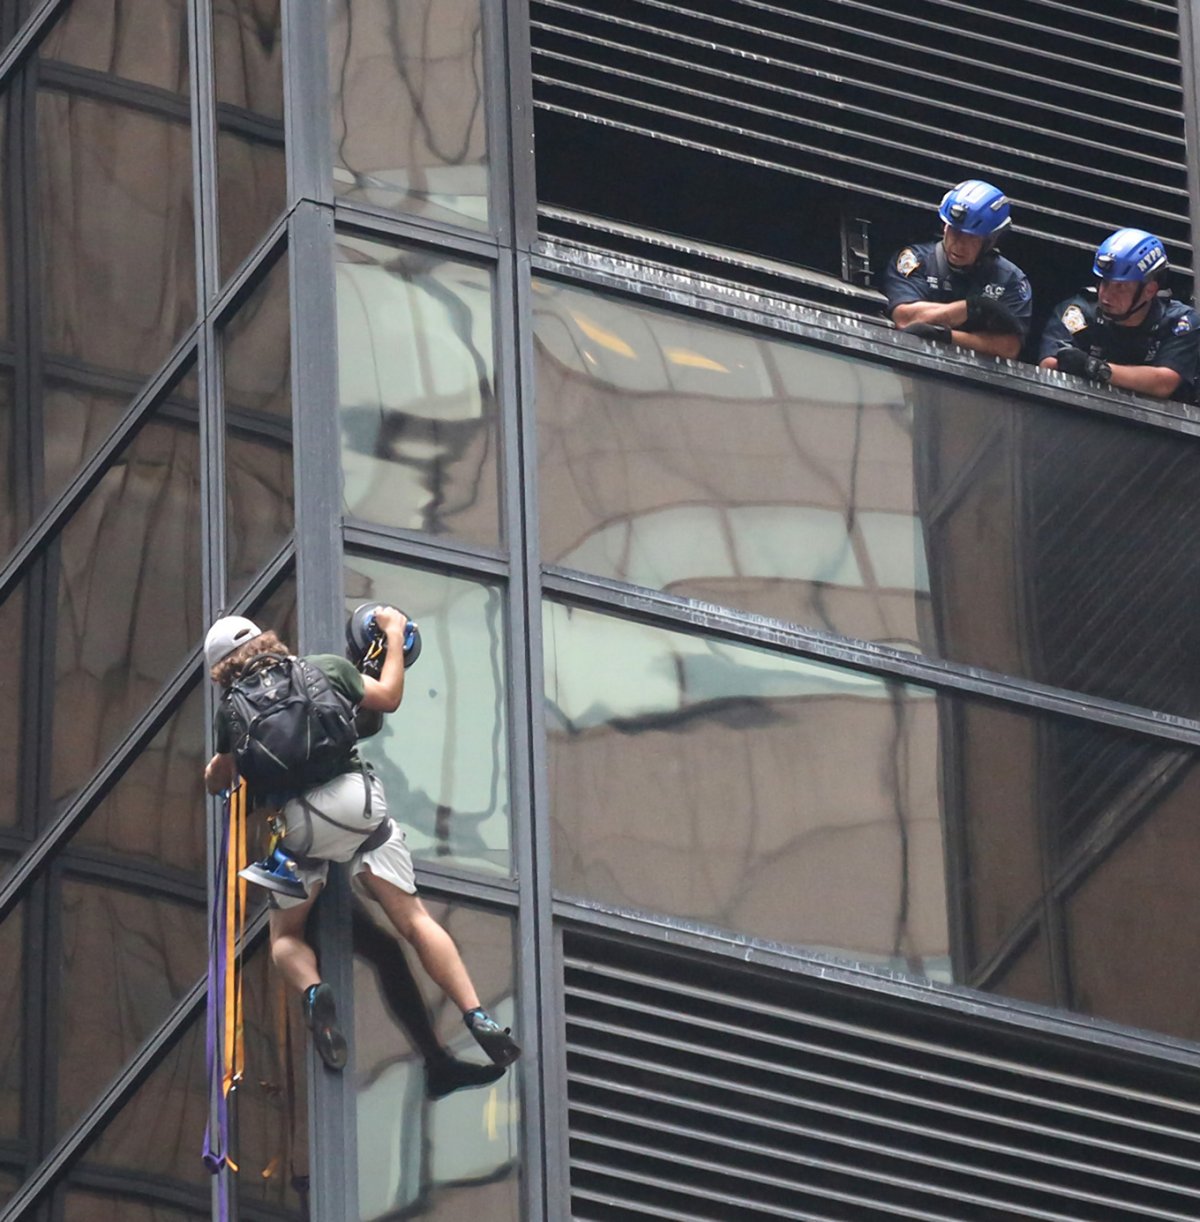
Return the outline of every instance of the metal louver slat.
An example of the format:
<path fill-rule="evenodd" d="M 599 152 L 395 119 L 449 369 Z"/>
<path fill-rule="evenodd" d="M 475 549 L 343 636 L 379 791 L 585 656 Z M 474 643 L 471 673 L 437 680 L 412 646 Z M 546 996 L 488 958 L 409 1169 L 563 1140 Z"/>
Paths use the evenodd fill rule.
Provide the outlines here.
<path fill-rule="evenodd" d="M 713 189 L 738 190 L 739 171 L 792 178 L 797 210 L 804 215 L 806 182 L 838 195 L 846 211 L 873 215 L 869 203 L 927 209 L 948 183 L 973 175 L 994 179 L 1014 198 L 1021 232 L 1040 242 L 1089 249 L 1114 228 L 1136 223 L 1160 232 L 1180 269 L 1189 266 L 1190 232 L 1177 14 L 1173 5 L 1144 3 L 1073 4 L 1057 0 L 908 0 L 820 0 L 793 7 L 762 0 L 533 0 L 531 8 L 535 108 L 586 149 L 592 132 L 627 133 L 626 139 L 659 141 L 712 164 Z M 656 213 L 659 229 L 688 235 L 686 207 L 678 224 Z M 585 210 L 582 199 L 562 197 L 543 201 Z M 777 246 L 755 247 L 750 233 L 744 248 L 778 256 Z M 612 154 L 612 137 L 597 145 Z"/>
<path fill-rule="evenodd" d="M 903 1217 L 964 1222 L 991 1219 L 1128 1222 L 1154 1218 L 1180 1222 L 1200 1216 L 1200 1146 L 1194 1132 L 1198 1106 L 1184 1072 L 1151 1061 L 919 1007 L 858 989 L 663 947 L 659 943 L 570 928 L 563 930 L 573 1217 L 580 1219 L 765 1217 L 870 1220 Z"/>

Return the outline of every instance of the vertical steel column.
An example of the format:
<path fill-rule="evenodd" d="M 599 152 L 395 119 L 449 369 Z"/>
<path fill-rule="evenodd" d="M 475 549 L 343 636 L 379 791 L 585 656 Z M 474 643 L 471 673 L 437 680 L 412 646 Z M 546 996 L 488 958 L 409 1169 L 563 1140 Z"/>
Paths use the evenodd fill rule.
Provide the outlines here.
<path fill-rule="evenodd" d="M 565 1061 L 561 975 L 552 916 L 552 881 L 545 755 L 543 638 L 537 486 L 537 445 L 534 395 L 530 250 L 537 234 L 529 7 L 525 0 L 509 0 L 504 6 L 504 30 L 491 29 L 490 93 L 506 103 L 504 116 L 495 124 L 494 189 L 497 228 L 503 250 L 499 286 L 502 293 L 501 348 L 504 355 L 505 507 L 510 557 L 510 642 L 513 676 L 515 857 L 520 885 L 519 922 L 521 1027 L 528 1058 L 525 1065 L 524 1147 L 526 1162 L 526 1217 L 533 1220 L 562 1217 L 569 1194 Z"/>
<path fill-rule="evenodd" d="M 297 594 L 300 647 L 307 651 L 336 649 L 342 628 L 342 503 L 336 355 L 336 305 L 326 6 L 319 0 L 284 0 L 283 13 L 285 121 L 289 211 L 289 253 Z M 343 1073 L 328 1072 L 309 1047 L 309 1130 L 312 1216 L 324 1222 L 358 1222 L 356 1122 L 353 1039 L 349 1060 Z M 335 989 L 343 1028 L 352 1034 L 354 1018 L 349 886 L 343 871 L 335 869 L 318 905 L 316 944 L 324 979 Z"/>

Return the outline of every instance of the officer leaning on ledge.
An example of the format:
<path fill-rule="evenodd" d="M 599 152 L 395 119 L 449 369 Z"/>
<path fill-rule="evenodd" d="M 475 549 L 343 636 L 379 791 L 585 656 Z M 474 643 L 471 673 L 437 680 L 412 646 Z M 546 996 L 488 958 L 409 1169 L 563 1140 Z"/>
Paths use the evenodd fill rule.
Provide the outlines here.
<path fill-rule="evenodd" d="M 1025 272 L 997 252 L 996 241 L 1011 224 L 1009 200 L 997 187 L 980 180 L 966 180 L 947 191 L 937 212 L 944 225 L 941 240 L 902 248 L 889 260 L 881 281 L 890 317 L 899 329 L 932 341 L 953 343 L 985 354 L 1015 359 L 1028 332 L 1032 310 L 1032 293 Z"/>
<path fill-rule="evenodd" d="M 1168 259 L 1161 239 L 1141 229 L 1123 228 L 1110 235 L 1097 249 L 1092 270 L 1099 284 L 1057 305 L 1043 332 L 1039 349 L 1040 366 L 1160 398 L 1194 399 L 1200 358 L 1200 315 L 1182 303 L 1172 300 L 1165 288 Z"/>

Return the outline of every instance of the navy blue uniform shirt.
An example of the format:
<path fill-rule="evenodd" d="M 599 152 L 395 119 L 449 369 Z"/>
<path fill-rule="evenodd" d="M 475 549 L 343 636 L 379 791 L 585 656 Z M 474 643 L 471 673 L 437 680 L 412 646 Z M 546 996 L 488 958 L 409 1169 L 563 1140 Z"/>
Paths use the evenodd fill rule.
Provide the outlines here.
<path fill-rule="evenodd" d="M 899 304 L 928 301 L 942 304 L 978 295 L 990 296 L 1009 310 L 1020 326 L 1022 340 L 1028 332 L 1032 311 L 1032 295 L 1028 279 L 1020 268 L 993 249 L 983 253 L 971 268 L 961 270 L 951 266 L 940 240 L 901 248 L 888 262 L 879 284 L 887 299 L 889 316 Z"/>
<path fill-rule="evenodd" d="M 1143 322 L 1135 327 L 1122 326 L 1105 321 L 1099 314 L 1096 290 L 1091 288 L 1060 303 L 1055 308 L 1043 331 L 1038 356 L 1039 361 L 1055 354 L 1060 347 L 1072 346 L 1112 364 L 1171 368 L 1181 376 L 1181 383 L 1172 398 L 1193 400 L 1200 367 L 1200 315 L 1182 302 L 1160 297 L 1153 302 Z"/>

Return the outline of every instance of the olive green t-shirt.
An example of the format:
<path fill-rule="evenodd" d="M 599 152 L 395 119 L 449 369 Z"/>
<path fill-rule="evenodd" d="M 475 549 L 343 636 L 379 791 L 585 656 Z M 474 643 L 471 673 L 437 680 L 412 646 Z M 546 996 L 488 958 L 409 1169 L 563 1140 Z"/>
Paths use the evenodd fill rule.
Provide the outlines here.
<path fill-rule="evenodd" d="M 340 656 L 329 654 L 305 655 L 304 660 L 322 671 L 328 678 L 332 686 L 350 700 L 357 709 L 365 694 L 362 676 L 352 663 Z M 218 754 L 227 754 L 233 749 L 227 713 L 222 703 L 218 705 L 215 718 L 215 747 Z M 361 761 L 355 748 L 348 757 L 345 766 L 334 775 L 360 770 Z"/>

